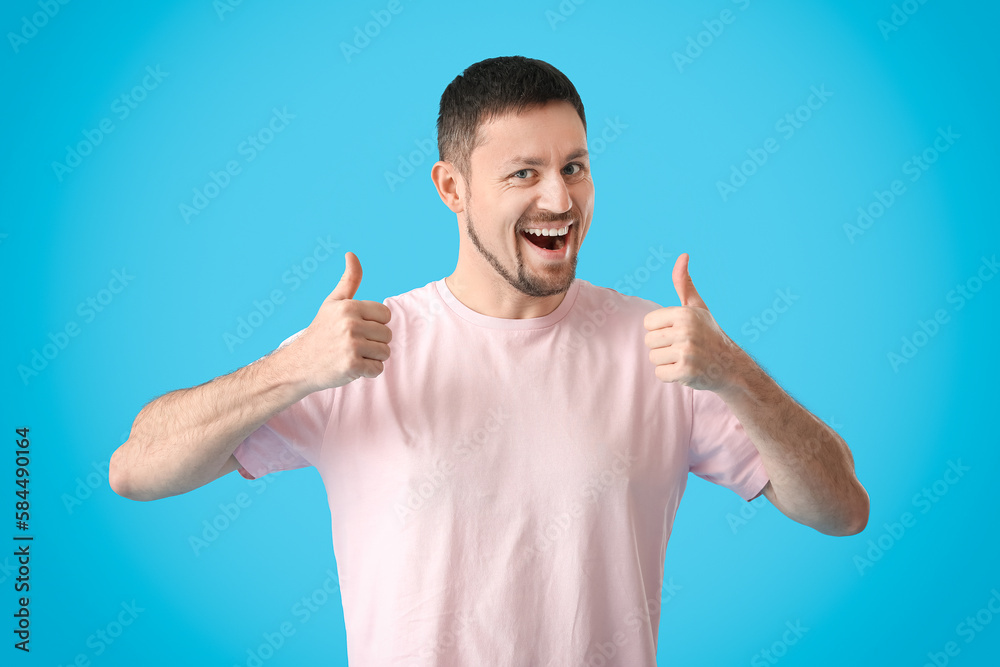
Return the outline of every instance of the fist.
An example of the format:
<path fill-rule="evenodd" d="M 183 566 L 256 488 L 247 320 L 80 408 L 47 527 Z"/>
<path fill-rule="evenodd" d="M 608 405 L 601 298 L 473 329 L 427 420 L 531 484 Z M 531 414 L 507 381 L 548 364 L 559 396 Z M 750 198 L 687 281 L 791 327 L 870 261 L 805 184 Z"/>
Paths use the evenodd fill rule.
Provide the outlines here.
<path fill-rule="evenodd" d="M 346 269 L 337 286 L 324 301 L 312 322 L 299 337 L 289 343 L 289 347 L 295 346 L 297 364 L 308 387 L 313 391 L 345 385 L 361 377 L 375 378 L 384 370 L 383 362 L 388 359 L 391 331 L 387 325 L 391 317 L 389 308 L 378 302 L 352 299 L 361 282 L 362 270 L 358 257 L 349 251 L 345 255 Z"/>
<path fill-rule="evenodd" d="M 723 391 L 731 386 L 743 352 L 719 327 L 695 288 L 688 272 L 688 255 L 684 252 L 678 259 L 673 270 L 673 283 L 681 303 L 680 307 L 665 307 L 649 312 L 644 319 L 645 343 L 650 350 L 649 358 L 657 378 L 665 382 L 677 382 L 693 389 Z"/>

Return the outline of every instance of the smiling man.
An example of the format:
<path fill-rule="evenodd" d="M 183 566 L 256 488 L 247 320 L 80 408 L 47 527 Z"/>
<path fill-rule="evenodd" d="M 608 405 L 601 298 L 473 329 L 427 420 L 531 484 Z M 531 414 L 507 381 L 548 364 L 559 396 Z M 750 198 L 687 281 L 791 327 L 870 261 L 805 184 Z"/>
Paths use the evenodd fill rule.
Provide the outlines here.
<path fill-rule="evenodd" d="M 446 92 L 442 105 L 438 144 L 443 155 L 455 154 L 455 160 L 437 162 L 431 173 L 443 202 L 459 216 L 461 237 L 457 270 L 445 281 L 455 296 L 475 310 L 505 318 L 535 317 L 552 311 L 561 301 L 574 280 L 578 252 L 592 219 L 595 189 L 590 173 L 582 104 L 577 100 L 535 103 L 532 108 L 497 109 L 477 118 L 478 107 L 461 109 L 460 99 L 450 99 Z M 490 85 L 473 79 L 460 82 L 469 87 Z M 505 95 L 516 100 L 519 92 L 510 88 Z M 485 97 L 489 91 L 477 91 Z M 516 81 L 502 85 L 516 86 Z"/>
<path fill-rule="evenodd" d="M 308 465 L 317 467 L 327 490 L 351 665 L 655 665 L 664 557 L 674 517 L 691 471 L 750 500 L 763 494 L 787 516 L 824 533 L 841 536 L 862 530 L 868 518 L 868 496 L 856 477 L 850 450 L 838 435 L 792 399 L 719 328 L 688 274 L 688 255 L 679 256 L 672 274 L 680 305 L 665 307 L 575 278 L 577 258 L 593 218 L 594 198 L 583 105 L 571 81 L 547 62 L 507 56 L 475 63 L 444 90 L 438 124 L 440 160 L 430 174 L 443 202 L 455 214 L 461 238 L 457 266 L 451 275 L 380 303 L 353 299 L 362 277 L 359 259 L 348 252 L 345 273 L 310 325 L 267 356 L 227 376 L 154 399 L 138 414 L 129 439 L 111 458 L 111 486 L 122 496 L 145 501 L 185 492 L 238 469 L 247 479 Z"/>

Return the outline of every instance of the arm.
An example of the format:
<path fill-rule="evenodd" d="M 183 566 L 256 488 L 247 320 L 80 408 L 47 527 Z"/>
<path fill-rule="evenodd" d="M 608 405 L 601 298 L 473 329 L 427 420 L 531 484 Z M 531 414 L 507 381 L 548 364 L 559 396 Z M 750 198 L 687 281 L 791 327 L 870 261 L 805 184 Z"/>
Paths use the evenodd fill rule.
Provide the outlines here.
<path fill-rule="evenodd" d="M 115 493 L 136 500 L 152 500 L 184 493 L 199 487 L 237 468 L 233 452 L 244 439 L 269 419 L 307 394 L 304 384 L 290 372 L 288 359 L 290 345 L 230 374 L 192 388 L 173 391 L 147 404 L 136 417 L 129 438 L 111 457 L 109 481 Z"/>
<path fill-rule="evenodd" d="M 386 326 L 392 314 L 383 303 L 352 300 L 362 277 L 360 264 L 352 252 L 347 254 L 347 267 L 339 284 L 323 303 L 312 323 L 297 337 L 269 355 L 230 374 L 192 388 L 178 390 L 159 397 L 144 407 L 136 418 L 128 440 L 115 451 L 110 461 L 109 482 L 115 493 L 134 500 L 152 500 L 188 492 L 238 468 L 233 452 L 245 439 L 270 418 L 314 391 L 347 384 L 360 377 L 376 377 L 384 370 L 383 361 L 389 358 L 390 329 Z"/>
<path fill-rule="evenodd" d="M 855 475 L 853 458 L 847 445 L 835 432 L 791 398 L 752 359 L 721 330 L 695 289 L 687 270 L 687 254 L 681 254 L 674 268 L 673 281 L 682 305 L 655 310 L 647 314 L 644 325 L 647 330 L 646 341 L 657 378 L 667 382 L 678 382 L 695 389 L 715 391 L 733 412 L 757 449 L 770 480 L 761 492 L 781 511 L 794 520 L 830 535 L 853 535 L 864 529 L 869 515 L 869 496 Z"/>
<path fill-rule="evenodd" d="M 740 354 L 734 355 L 738 361 L 731 374 L 730 387 L 716 392 L 731 409 L 758 450 L 770 480 L 761 492 L 786 516 L 828 535 L 851 535 L 861 532 L 867 523 L 869 512 L 869 496 L 855 475 L 853 458 L 845 441 L 832 429 L 795 401 L 746 354 L 734 345 Z"/>

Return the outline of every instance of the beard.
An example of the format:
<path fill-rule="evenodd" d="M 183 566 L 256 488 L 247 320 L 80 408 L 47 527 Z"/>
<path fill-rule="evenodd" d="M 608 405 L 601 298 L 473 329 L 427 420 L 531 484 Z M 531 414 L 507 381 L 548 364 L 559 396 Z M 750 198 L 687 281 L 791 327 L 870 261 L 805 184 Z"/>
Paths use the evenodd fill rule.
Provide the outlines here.
<path fill-rule="evenodd" d="M 520 243 L 515 244 L 516 260 L 513 273 L 484 244 L 476 231 L 474 223 L 466 208 L 465 217 L 467 234 L 479 253 L 509 285 L 524 295 L 532 297 L 547 297 L 567 291 L 575 278 L 577 263 L 577 254 L 572 247 L 567 249 L 568 258 L 551 271 L 541 272 L 530 271 L 525 264 Z M 532 222 L 546 222 L 576 220 L 574 226 L 580 226 L 582 218 L 575 209 L 571 212 L 542 219 L 531 219 L 521 218 L 515 228 L 519 237 L 520 230 L 530 227 Z"/>

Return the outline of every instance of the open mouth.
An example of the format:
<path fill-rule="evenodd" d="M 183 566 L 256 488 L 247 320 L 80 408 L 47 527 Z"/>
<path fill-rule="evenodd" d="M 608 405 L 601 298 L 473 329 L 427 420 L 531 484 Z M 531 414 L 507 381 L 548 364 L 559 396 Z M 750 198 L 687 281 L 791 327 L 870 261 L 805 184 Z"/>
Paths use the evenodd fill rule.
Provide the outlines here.
<path fill-rule="evenodd" d="M 533 245 L 541 249 L 551 251 L 559 251 L 566 247 L 572 223 L 571 223 L 559 229 L 524 229 L 518 233 L 527 241 Z"/>

